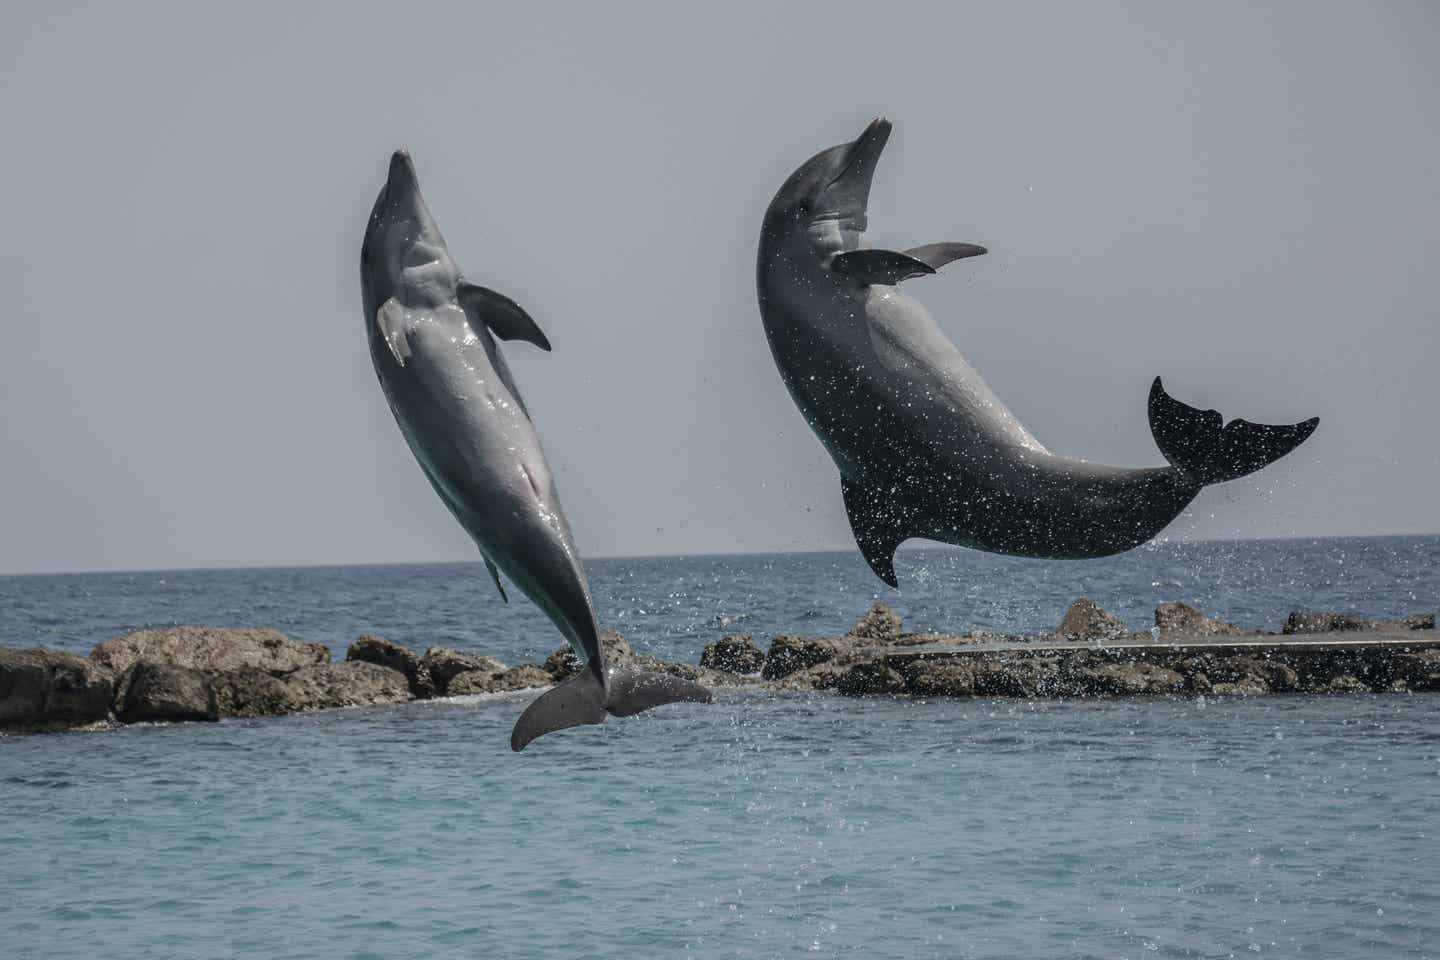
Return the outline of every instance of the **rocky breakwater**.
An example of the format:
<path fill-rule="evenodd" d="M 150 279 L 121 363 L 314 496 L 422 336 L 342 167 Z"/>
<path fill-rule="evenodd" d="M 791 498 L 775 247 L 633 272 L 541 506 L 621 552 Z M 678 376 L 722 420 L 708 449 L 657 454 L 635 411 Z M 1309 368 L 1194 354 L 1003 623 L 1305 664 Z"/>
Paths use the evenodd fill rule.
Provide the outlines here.
<path fill-rule="evenodd" d="M 383 704 L 553 686 L 573 673 L 576 664 L 567 647 L 556 651 L 542 664 L 507 666 L 494 658 L 443 647 L 430 647 L 422 653 L 377 636 L 363 635 L 350 646 L 343 661 L 335 661 L 326 645 L 296 641 L 274 630 L 185 626 L 141 631 L 104 641 L 87 657 L 41 649 L 0 649 L 0 730 L 37 731 L 102 727 L 117 723 L 217 720 L 228 717 L 259 717 L 330 708 Z M 667 672 L 714 685 L 754 682 L 716 670 L 636 654 L 621 635 L 607 631 L 603 638 L 610 664 Z"/>
<path fill-rule="evenodd" d="M 1440 642 L 1433 613 L 1382 622 L 1340 613 L 1291 612 L 1279 632 L 1248 629 L 1218 620 L 1180 602 L 1159 605 L 1150 631 L 1138 632 L 1084 597 L 1069 608 L 1054 631 L 1030 637 L 981 630 L 960 634 L 907 632 L 899 615 L 878 602 L 842 637 L 775 636 L 765 651 L 748 635 L 727 636 L 705 647 L 698 666 L 637 654 L 621 634 L 606 632 L 601 639 L 611 667 L 667 672 L 716 688 L 750 686 L 779 690 L 829 690 L 852 696 L 1077 698 L 1146 695 L 1250 695 L 1297 692 L 1315 693 L 1440 691 Z M 578 664 L 566 646 L 541 663 L 508 666 L 491 657 L 438 646 L 418 651 L 369 634 L 356 640 L 339 663 L 322 644 L 297 642 L 273 630 L 190 626 L 140 631 L 100 643 L 88 658 L 44 649 L 0 649 L 0 730 L 51 730 L 143 721 L 215 720 L 550 687 L 572 675 Z"/>
<path fill-rule="evenodd" d="M 1440 691 L 1440 637 L 1435 637 L 1433 613 L 1384 622 L 1343 614 L 1295 612 L 1289 615 L 1280 633 L 1248 629 L 1212 618 L 1185 603 L 1163 603 L 1155 610 L 1153 630 L 1138 633 L 1085 597 L 1071 605 L 1054 632 L 1035 636 L 1004 635 L 983 631 L 954 635 L 905 632 L 899 616 L 879 603 L 842 637 L 776 636 L 762 656 L 750 637 L 727 637 L 707 647 L 701 661 L 723 669 L 759 675 L 769 686 L 792 690 L 833 690 L 845 695 L 966 696 L 1069 698 L 1149 695 L 1250 695 L 1297 692 L 1314 693 Z"/>

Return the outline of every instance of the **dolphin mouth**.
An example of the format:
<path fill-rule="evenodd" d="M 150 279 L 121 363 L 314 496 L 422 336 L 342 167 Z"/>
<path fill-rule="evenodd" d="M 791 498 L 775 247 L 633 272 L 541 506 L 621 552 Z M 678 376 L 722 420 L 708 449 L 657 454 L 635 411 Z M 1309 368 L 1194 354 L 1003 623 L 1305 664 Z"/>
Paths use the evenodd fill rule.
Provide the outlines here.
<path fill-rule="evenodd" d="M 418 179 L 413 161 L 408 151 L 402 148 L 397 150 L 392 154 L 386 186 L 386 190 L 405 189 L 418 191 Z"/>
<path fill-rule="evenodd" d="M 880 156 L 886 145 L 893 126 L 886 117 L 878 117 L 872 121 L 852 144 L 846 162 L 838 174 L 827 184 L 827 188 L 843 180 L 853 180 L 855 185 L 863 190 L 864 199 L 868 199 L 868 191 Z"/>

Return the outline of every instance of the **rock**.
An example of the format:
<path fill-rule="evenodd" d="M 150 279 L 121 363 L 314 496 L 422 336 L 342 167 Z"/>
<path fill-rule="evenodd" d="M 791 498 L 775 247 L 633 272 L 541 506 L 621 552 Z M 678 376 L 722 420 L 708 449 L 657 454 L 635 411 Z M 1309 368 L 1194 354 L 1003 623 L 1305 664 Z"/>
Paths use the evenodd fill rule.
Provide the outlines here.
<path fill-rule="evenodd" d="M 127 723 L 142 721 L 214 721 L 220 717 L 210 678 L 197 670 L 168 664 L 140 661 L 129 670 L 116 697 L 116 713 L 119 719 Z"/>
<path fill-rule="evenodd" d="M 1086 696 L 1137 695 L 1162 695 L 1178 693 L 1185 688 L 1186 680 L 1179 672 L 1147 662 L 1130 661 L 1120 662 L 1082 663 L 1063 672 L 1073 695 Z"/>
<path fill-rule="evenodd" d="M 1264 688 L 1261 692 L 1289 692 L 1299 689 L 1299 679 L 1295 670 L 1283 662 L 1247 655 L 1236 655 L 1217 660 L 1210 668 L 1211 679 L 1226 683 L 1242 683 Z"/>
<path fill-rule="evenodd" d="M 104 721 L 108 718 L 114 696 L 113 675 L 109 669 L 88 659 L 66 653 L 39 648 L 25 649 L 0 648 L 0 728 L 57 727 L 84 725 Z"/>
<path fill-rule="evenodd" d="M 903 620 L 899 614 L 881 602 L 876 601 L 867 612 L 848 633 L 850 637 L 881 643 L 892 643 L 900 639 Z"/>
<path fill-rule="evenodd" d="M 485 671 L 468 671 L 457 675 L 451 679 L 447 688 L 447 696 L 459 696 L 503 692 L 533 688 L 547 688 L 553 686 L 555 682 L 551 674 L 542 667 L 532 664 L 525 664 L 497 672 Z"/>
<path fill-rule="evenodd" d="M 823 662 L 788 673 L 774 684 L 780 689 L 794 691 L 827 690 L 834 689 L 843 675 L 847 673 L 853 664 L 833 661 Z"/>
<path fill-rule="evenodd" d="M 700 667 L 745 675 L 758 673 L 764 665 L 766 656 L 754 643 L 750 635 L 728 636 L 707 645 L 703 650 L 700 661 Z"/>
<path fill-rule="evenodd" d="M 989 696 L 1030 698 L 1059 694 L 1061 687 L 1057 659 L 1021 655 L 976 659 L 974 687 L 976 695 Z"/>
<path fill-rule="evenodd" d="M 1244 630 L 1236 625 L 1212 619 L 1197 609 L 1181 602 L 1167 602 L 1159 605 L 1155 611 L 1155 624 L 1163 634 L 1177 634 L 1187 636 L 1231 636 L 1244 634 Z"/>
<path fill-rule="evenodd" d="M 665 673 L 695 682 L 707 687 L 747 685 L 757 682 L 756 678 L 689 664 L 663 660 L 649 656 L 635 655 L 627 664 L 629 668 L 658 673 Z"/>
<path fill-rule="evenodd" d="M 905 678 L 881 659 L 856 663 L 838 677 L 835 684 L 836 689 L 843 695 L 854 696 L 889 694 L 897 694 L 904 691 L 906 684 Z"/>
<path fill-rule="evenodd" d="M 208 627 L 204 626 L 180 626 L 168 628 L 143 630 L 104 641 L 89 654 L 92 660 L 110 669 L 118 676 L 140 661 L 171 665 L 211 674 L 246 669 L 258 669 L 273 673 L 283 673 L 331 661 L 330 652 L 323 644 L 296 642 L 275 630 Z"/>
<path fill-rule="evenodd" d="M 627 640 L 616 631 L 603 631 L 600 636 L 601 645 L 605 655 L 607 665 L 613 667 L 630 661 L 634 656 L 633 650 Z M 555 682 L 562 681 L 575 673 L 579 661 L 570 646 L 566 645 L 559 648 L 548 657 L 542 667 L 549 672 Z"/>
<path fill-rule="evenodd" d="M 1269 694 L 1270 689 L 1263 681 L 1253 678 L 1247 678 L 1237 681 L 1212 683 L 1210 688 L 1209 693 L 1216 696 L 1252 696 Z"/>
<path fill-rule="evenodd" d="M 211 680 L 219 715 L 245 717 L 286 714 L 301 711 L 363 705 L 399 703 L 412 699 L 408 678 L 400 671 L 366 661 L 348 661 L 305 667 L 287 674 L 276 676 L 262 670 L 248 669 L 215 675 Z"/>
<path fill-rule="evenodd" d="M 484 655 L 467 653 L 444 647 L 430 647 L 421 659 L 420 666 L 429 677 L 437 694 L 448 694 L 451 681 L 460 674 L 470 672 L 497 674 L 506 670 L 505 665 L 497 659 Z"/>
<path fill-rule="evenodd" d="M 411 693 L 414 697 L 422 699 L 433 697 L 437 691 L 437 685 L 430 675 L 427 664 L 411 649 L 377 636 L 367 634 L 360 637 L 348 648 L 345 661 L 370 663 L 397 671 L 405 676 Z"/>
<path fill-rule="evenodd" d="M 1198 693 L 1214 693 L 1218 695 L 1258 695 L 1271 692 L 1289 692 L 1301 689 L 1301 679 L 1294 668 L 1283 661 L 1245 654 L 1225 656 L 1209 652 L 1184 659 L 1179 666 L 1186 679 L 1188 690 Z"/>
<path fill-rule="evenodd" d="M 1417 652 L 1400 653 L 1393 656 L 1391 662 L 1392 673 L 1400 682 L 1404 682 L 1409 690 L 1418 691 L 1440 691 L 1440 650 L 1431 649 Z"/>
<path fill-rule="evenodd" d="M 554 687 L 554 679 L 545 668 L 532 664 L 521 664 L 502 671 L 469 671 L 453 676 L 444 693 L 450 697 L 470 697 L 475 694 L 499 694 L 516 689 L 547 688 Z"/>
<path fill-rule="evenodd" d="M 493 690 L 502 691 L 550 687 L 554 682 L 552 675 L 545 669 L 532 664 L 525 664 L 504 671 L 493 677 Z"/>
<path fill-rule="evenodd" d="M 762 677 L 767 680 L 777 680 L 796 672 L 830 660 L 851 649 L 851 645 L 829 638 L 810 638 L 787 635 L 778 635 L 773 638 L 762 671 Z"/>
<path fill-rule="evenodd" d="M 1105 640 L 1114 639 L 1125 634 L 1127 629 L 1123 621 L 1102 609 L 1088 598 L 1082 597 L 1070 606 L 1057 630 L 1057 634 L 1067 639 L 1084 640 Z"/>
<path fill-rule="evenodd" d="M 1334 693 L 1362 693 L 1370 691 L 1370 687 L 1360 679 L 1352 675 L 1342 674 L 1331 679 L 1325 688 L 1325 692 Z"/>
<path fill-rule="evenodd" d="M 967 658 L 963 660 L 913 660 L 903 668 L 907 691 L 913 695 L 931 697 L 950 697 L 973 696 L 975 692 L 975 669 L 973 661 Z"/>
<path fill-rule="evenodd" d="M 1357 631 L 1435 630 L 1435 614 L 1419 614 L 1392 621 L 1385 621 L 1348 614 L 1333 612 L 1309 612 L 1295 611 L 1290 613 L 1281 631 L 1286 635 Z"/>

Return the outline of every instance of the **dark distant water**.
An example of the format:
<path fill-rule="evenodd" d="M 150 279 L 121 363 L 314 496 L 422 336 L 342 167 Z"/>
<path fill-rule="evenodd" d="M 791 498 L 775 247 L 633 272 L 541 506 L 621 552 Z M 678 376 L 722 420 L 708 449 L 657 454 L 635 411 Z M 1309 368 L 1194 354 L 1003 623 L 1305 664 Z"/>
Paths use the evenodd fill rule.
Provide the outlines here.
<path fill-rule="evenodd" d="M 1054 629 L 1071 601 L 1085 594 L 1138 629 L 1148 629 L 1158 602 L 1183 599 L 1212 615 L 1248 626 L 1277 628 L 1291 609 L 1334 610 L 1389 617 L 1411 612 L 1434 612 L 1440 603 L 1440 536 L 1412 537 L 1156 544 L 1101 560 L 1044 562 L 949 549 L 901 551 L 897 567 L 902 589 L 894 592 L 874 577 L 856 552 L 593 560 L 586 565 L 602 626 L 619 630 L 642 652 L 694 662 L 705 644 L 727 633 L 753 633 L 760 641 L 776 633 L 836 634 L 850 627 L 876 597 L 902 612 L 908 629 L 957 631 L 980 627 L 1024 634 Z M 274 627 L 298 639 L 325 642 L 338 655 L 363 631 L 413 646 L 445 645 L 492 654 L 510 663 L 541 659 L 563 643 L 549 622 L 512 587 L 516 602 L 504 605 L 480 562 L 466 564 L 284 568 L 0 577 L 0 646 L 42 645 L 85 654 L 103 639 L 147 626 L 193 623 Z"/>
<path fill-rule="evenodd" d="M 985 700 L 930 702 L 728 692 L 712 707 L 686 705 L 545 738 L 518 756 L 508 752 L 508 730 L 530 694 L 101 733 L 0 738 L 0 958 L 193 957 L 896 957 L 1437 957 L 1440 948 L 1440 695 L 1029 703 Z M 902 554 L 900 595 L 881 588 L 851 554 L 595 561 L 590 568 L 603 620 L 651 652 L 692 661 L 703 643 L 729 631 L 830 633 L 847 627 L 881 590 L 915 628 L 1051 629 L 1072 598 L 1086 593 L 1142 629 L 1156 602 L 1178 598 L 1245 625 L 1276 625 L 1292 607 L 1388 615 L 1435 610 L 1440 592 L 1440 537 L 1155 546 L 1110 560 L 1048 565 L 945 550 Z M 524 601 L 502 607 L 478 564 L 0 578 L 0 643 L 88 650 L 97 640 L 148 624 L 200 622 L 271 626 L 342 649 L 364 629 L 420 647 L 437 642 L 492 652 L 512 662 L 540 657 L 559 641 Z"/>

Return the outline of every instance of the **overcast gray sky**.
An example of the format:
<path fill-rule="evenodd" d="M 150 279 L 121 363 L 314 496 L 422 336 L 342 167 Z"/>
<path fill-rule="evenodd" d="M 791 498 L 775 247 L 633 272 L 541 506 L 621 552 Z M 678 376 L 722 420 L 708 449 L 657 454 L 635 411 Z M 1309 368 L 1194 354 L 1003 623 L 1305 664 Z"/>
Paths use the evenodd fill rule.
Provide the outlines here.
<path fill-rule="evenodd" d="M 395 146 L 413 150 L 427 199 L 466 274 L 521 301 L 554 341 L 553 355 L 517 343 L 506 348 L 541 434 L 580 548 L 586 555 L 819 549 L 851 547 L 834 468 L 786 395 L 765 344 L 754 296 L 753 266 L 760 215 L 784 176 L 816 150 L 853 137 L 878 113 L 897 124 L 870 197 L 872 234 L 881 245 L 974 240 L 992 251 L 910 287 L 1041 442 L 1062 453 L 1133 466 L 1162 463 L 1145 424 L 1145 390 L 1157 373 L 1177 398 L 1259 421 L 1322 416 L 1321 430 L 1297 454 L 1249 479 L 1208 489 L 1166 533 L 1177 538 L 1440 531 L 1437 358 L 1440 335 L 1440 9 L 1431 3 L 810 4 L 95 4 L 7 2 L 0 13 L 0 172 L 7 197 L 0 232 L 0 288 L 8 298 L 0 356 L 0 572 L 256 564 L 473 559 L 474 550 L 422 478 L 385 406 L 364 345 L 357 268 L 363 226 Z"/>

